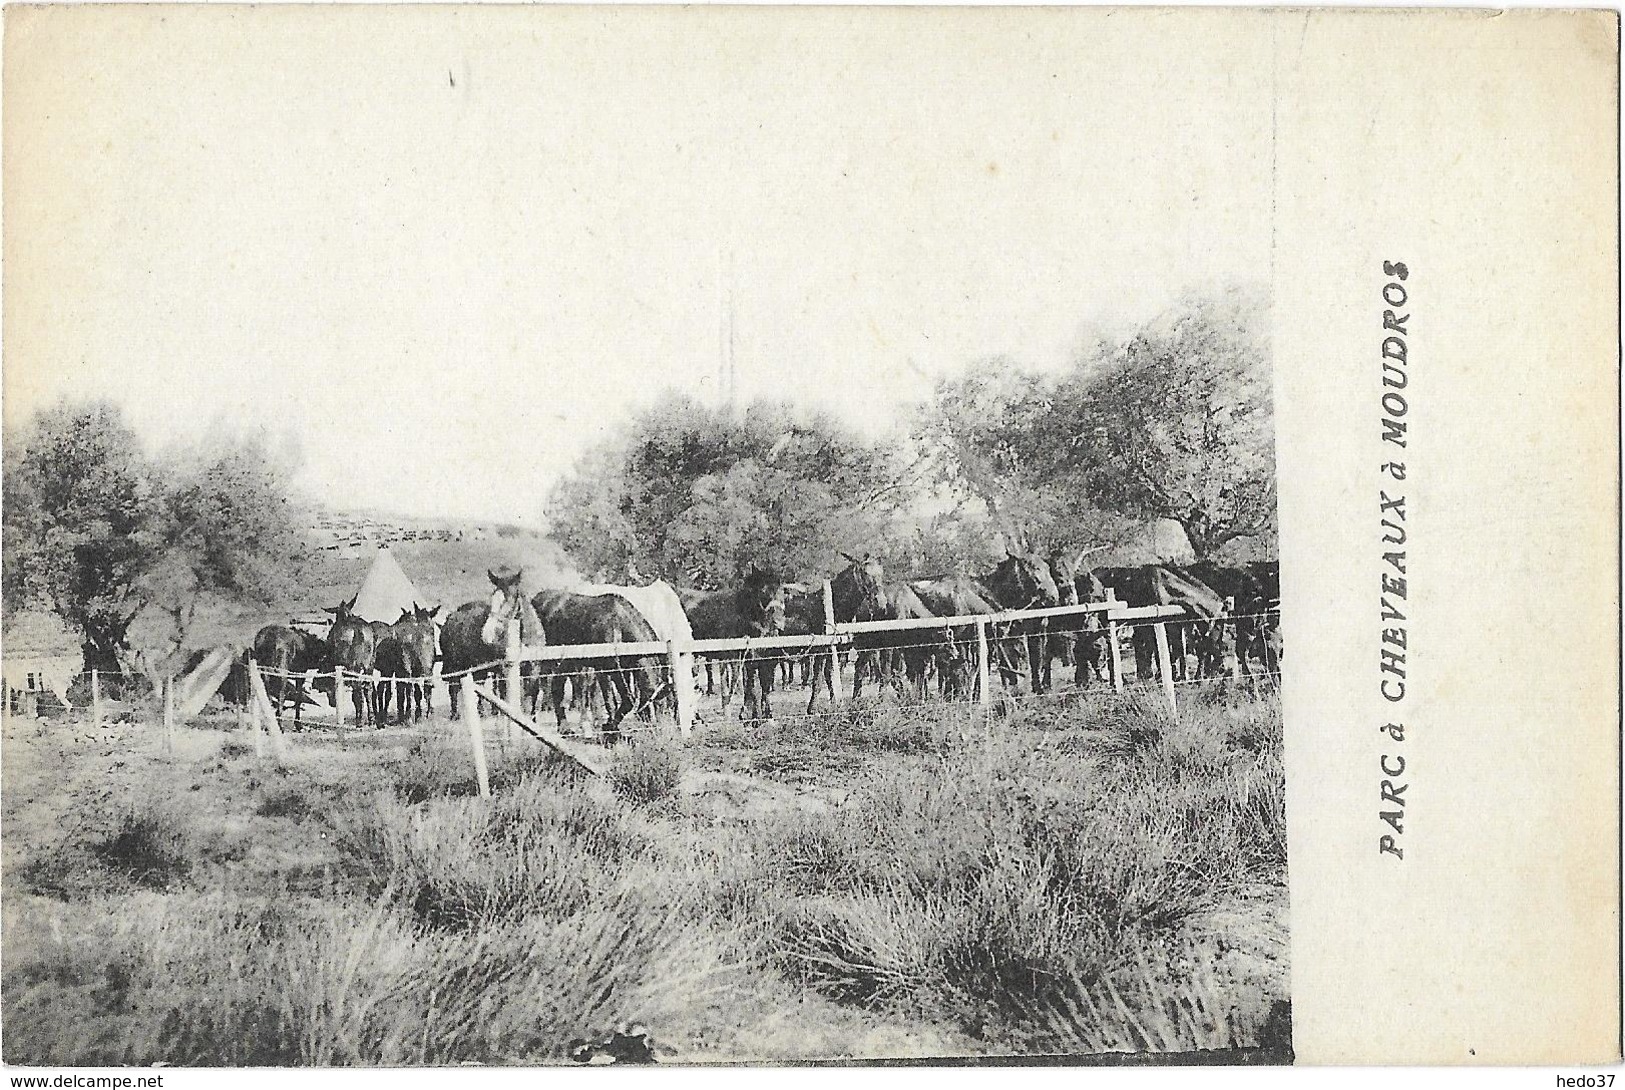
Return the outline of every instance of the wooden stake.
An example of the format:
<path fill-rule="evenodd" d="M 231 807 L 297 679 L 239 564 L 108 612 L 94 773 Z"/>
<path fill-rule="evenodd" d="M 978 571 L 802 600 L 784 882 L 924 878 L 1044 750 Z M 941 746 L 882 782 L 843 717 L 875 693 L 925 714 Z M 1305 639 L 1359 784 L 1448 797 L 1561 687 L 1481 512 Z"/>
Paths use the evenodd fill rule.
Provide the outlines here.
<path fill-rule="evenodd" d="M 250 659 L 250 678 L 252 694 L 259 716 L 264 722 L 271 757 L 279 765 L 283 764 L 286 756 L 282 736 L 275 712 L 270 701 L 257 663 Z"/>
<path fill-rule="evenodd" d="M 1177 712 L 1177 707 L 1171 667 L 1171 657 L 1165 623 L 1157 620 L 1153 626 L 1160 679 L 1171 712 Z"/>
<path fill-rule="evenodd" d="M 1107 622 L 1109 653 L 1109 671 L 1114 690 L 1120 692 L 1124 689 L 1119 626 L 1113 615 L 1113 611 L 1107 611 Z M 1106 592 L 1107 603 L 1117 604 L 1115 589 L 1107 587 Z"/>
<path fill-rule="evenodd" d="M 979 692 L 979 702 L 984 712 L 991 704 L 989 653 L 986 620 L 979 618 L 976 624 L 977 644 L 977 680 Z"/>
<path fill-rule="evenodd" d="M 490 798 L 490 790 L 485 751 L 483 729 L 480 719 L 479 705 L 471 674 L 464 679 L 461 691 L 463 717 L 466 723 L 480 797 Z"/>
<path fill-rule="evenodd" d="M 692 656 L 679 651 L 675 640 L 667 640 L 667 657 L 672 679 L 677 725 L 680 737 L 687 739 L 691 734 L 695 710 L 696 696 L 694 682 Z"/>
<path fill-rule="evenodd" d="M 836 622 L 834 614 L 832 584 L 827 579 L 823 584 L 823 603 L 826 634 L 836 635 Z M 832 642 L 828 650 L 829 658 L 828 668 L 830 672 L 829 683 L 832 690 L 838 692 L 841 686 L 839 651 L 836 644 Z M 811 696 L 816 696 L 816 690 Z"/>
<path fill-rule="evenodd" d="M 336 730 L 341 740 L 344 735 L 345 720 L 344 705 L 346 701 L 344 674 L 342 667 L 336 666 L 334 670 L 334 709 Z"/>
<path fill-rule="evenodd" d="M 166 756 L 173 757 L 174 753 L 174 718 L 173 695 L 173 678 L 165 676 L 162 683 L 162 695 L 164 738 L 164 751 Z"/>
<path fill-rule="evenodd" d="M 593 775 L 602 776 L 605 770 L 590 752 L 526 716 L 518 709 L 483 687 L 475 689 L 471 680 L 466 684 L 498 712 L 511 719 L 523 729 L 553 750 Z"/>
<path fill-rule="evenodd" d="M 102 726 L 103 718 L 101 703 L 99 680 L 99 672 L 95 667 L 90 672 L 90 679 L 92 714 L 92 727 L 98 729 Z"/>

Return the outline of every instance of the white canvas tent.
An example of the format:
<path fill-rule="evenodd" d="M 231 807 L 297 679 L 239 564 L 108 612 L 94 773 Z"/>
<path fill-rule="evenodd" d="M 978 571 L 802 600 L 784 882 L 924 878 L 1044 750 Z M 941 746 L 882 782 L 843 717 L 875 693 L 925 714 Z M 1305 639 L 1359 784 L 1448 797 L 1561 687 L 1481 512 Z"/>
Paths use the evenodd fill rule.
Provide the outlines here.
<path fill-rule="evenodd" d="M 357 594 L 353 612 L 363 620 L 393 623 L 400 618 L 402 611 L 411 609 L 416 605 L 429 605 L 398 564 L 387 547 L 380 548 Z"/>

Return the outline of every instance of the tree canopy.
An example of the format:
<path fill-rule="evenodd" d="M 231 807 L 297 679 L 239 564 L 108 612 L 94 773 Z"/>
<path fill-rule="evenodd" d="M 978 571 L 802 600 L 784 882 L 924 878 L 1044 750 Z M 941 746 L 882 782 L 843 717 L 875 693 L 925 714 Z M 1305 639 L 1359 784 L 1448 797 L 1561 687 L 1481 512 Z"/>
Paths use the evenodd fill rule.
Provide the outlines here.
<path fill-rule="evenodd" d="M 625 433 L 590 451 L 555 489 L 548 504 L 553 535 L 589 572 L 616 578 L 657 575 L 677 583 L 714 587 L 730 585 L 752 566 L 788 574 L 830 571 L 840 550 L 862 550 L 872 543 L 889 515 L 902 506 L 905 477 L 892 447 L 863 439 L 827 416 L 772 402 L 754 402 L 740 413 L 706 406 L 680 394 L 637 416 Z"/>
<path fill-rule="evenodd" d="M 1129 528 L 1162 518 L 1180 523 L 1196 556 L 1206 557 L 1230 540 L 1272 532 L 1275 509 L 1275 471 L 1268 343 L 1261 328 L 1264 310 L 1247 292 L 1233 291 L 1218 298 L 1191 298 L 1119 343 L 1096 343 L 1079 354 L 1071 370 L 1053 378 L 1029 374 L 1003 359 L 972 366 L 963 377 L 939 382 L 914 431 L 924 457 L 944 485 L 983 502 L 999 530 L 1025 546 L 1118 541 Z"/>
<path fill-rule="evenodd" d="M 288 512 L 288 473 L 258 435 L 245 438 L 221 433 L 161 459 L 148 457 L 115 404 L 98 401 L 58 404 L 38 413 L 17 438 L 8 437 L 4 477 L 4 596 L 7 610 L 39 604 L 53 609 L 80 633 L 86 665 L 115 670 L 131 629 L 145 610 L 169 619 L 166 638 L 178 651 L 200 605 L 214 601 L 264 604 L 286 583 L 302 546 Z"/>

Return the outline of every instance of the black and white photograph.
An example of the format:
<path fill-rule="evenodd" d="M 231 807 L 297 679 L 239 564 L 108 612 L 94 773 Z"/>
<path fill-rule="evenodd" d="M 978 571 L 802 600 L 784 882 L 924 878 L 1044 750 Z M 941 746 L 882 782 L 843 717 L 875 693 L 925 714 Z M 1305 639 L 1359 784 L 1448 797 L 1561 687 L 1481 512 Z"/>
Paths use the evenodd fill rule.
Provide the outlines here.
<path fill-rule="evenodd" d="M 967 1062 L 1290 1064 L 1295 1058 L 1283 680 L 1293 669 L 1298 602 L 1283 603 L 1277 455 L 1278 113 L 1282 21 L 1234 13 L 874 8 L 170 7 L 7 8 L 5 29 L 4 712 L 0 777 L 3 1061 L 18 1067 L 425 1067 Z M 1381 865 L 1420 866 L 1393 754 L 1358 842 Z M 1404 607 L 1404 498 L 1361 527 L 1376 565 L 1389 550 L 1383 609 Z M 1372 329 L 1427 276 L 1372 259 L 1360 305 Z M 1395 643 L 1373 594 L 1359 626 Z"/>

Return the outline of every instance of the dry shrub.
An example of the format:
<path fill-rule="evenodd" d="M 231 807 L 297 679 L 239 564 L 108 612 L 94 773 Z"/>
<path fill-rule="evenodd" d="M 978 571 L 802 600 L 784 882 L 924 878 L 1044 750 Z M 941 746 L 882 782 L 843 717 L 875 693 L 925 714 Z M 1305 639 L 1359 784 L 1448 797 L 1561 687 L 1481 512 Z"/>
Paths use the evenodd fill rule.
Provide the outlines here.
<path fill-rule="evenodd" d="M 1108 952 L 1136 942 L 1151 950 L 1225 895 L 1284 880 L 1285 834 L 1281 764 L 1229 747 L 1215 723 L 1151 717 L 1143 707 L 1128 703 L 1118 722 L 1123 733 L 1155 724 L 1155 736 L 1135 741 L 1133 756 L 1088 759 L 1036 749 L 1018 732 L 957 750 L 933 770 L 871 777 L 838 812 L 789 817 L 757 830 L 757 851 L 786 893 L 775 906 L 782 967 L 841 1000 L 948 1012 L 969 1030 L 1016 1036 L 1027 1011 L 1069 994 L 1104 970 Z"/>
<path fill-rule="evenodd" d="M 127 811 L 113 834 L 91 845 L 91 854 L 108 870 L 125 877 L 139 886 L 162 891 L 183 882 L 192 870 L 192 849 L 186 829 L 174 815 L 155 805 Z"/>
<path fill-rule="evenodd" d="M 560 1059 L 570 1040 L 623 1022 L 642 1021 L 659 1037 L 680 1038 L 692 1031 L 691 1018 L 737 978 L 737 970 L 713 935 L 633 898 L 612 900 L 563 918 L 510 921 L 474 936 L 422 930 L 390 905 L 300 903 L 248 906 L 217 897 L 160 898 L 120 924 L 102 920 L 71 943 L 43 945 L 34 959 L 8 962 L 5 991 L 6 1062 L 56 1065 L 416 1065 Z"/>
<path fill-rule="evenodd" d="M 640 741 L 621 751 L 609 773 L 609 783 L 615 794 L 635 806 L 650 806 L 672 798 L 678 792 L 682 774 L 682 756 L 675 746 L 660 741 Z"/>
<path fill-rule="evenodd" d="M 416 918 L 439 929 L 472 930 L 535 913 L 557 919 L 586 907 L 632 863 L 649 858 L 653 851 L 646 835 L 631 828 L 624 814 L 600 803 L 578 788 L 547 777 L 532 777 L 490 800 L 450 799 L 415 808 L 384 792 L 335 809 L 329 817 L 336 845 L 369 875 L 372 893 L 405 903 Z"/>
<path fill-rule="evenodd" d="M 1217 1050 L 1261 1049 L 1270 1054 L 1259 1058 L 1284 1063 L 1291 1060 L 1290 1006 L 1250 989 L 1242 988 L 1223 971 L 1221 954 L 1212 942 L 1187 940 L 1166 945 L 1133 940 L 1105 969 L 1090 967 L 1069 977 L 1066 984 L 1030 1007 L 1023 1031 L 1028 1048 L 1042 1053 L 1079 1055 L 1112 1052 L 1186 1053 Z"/>

